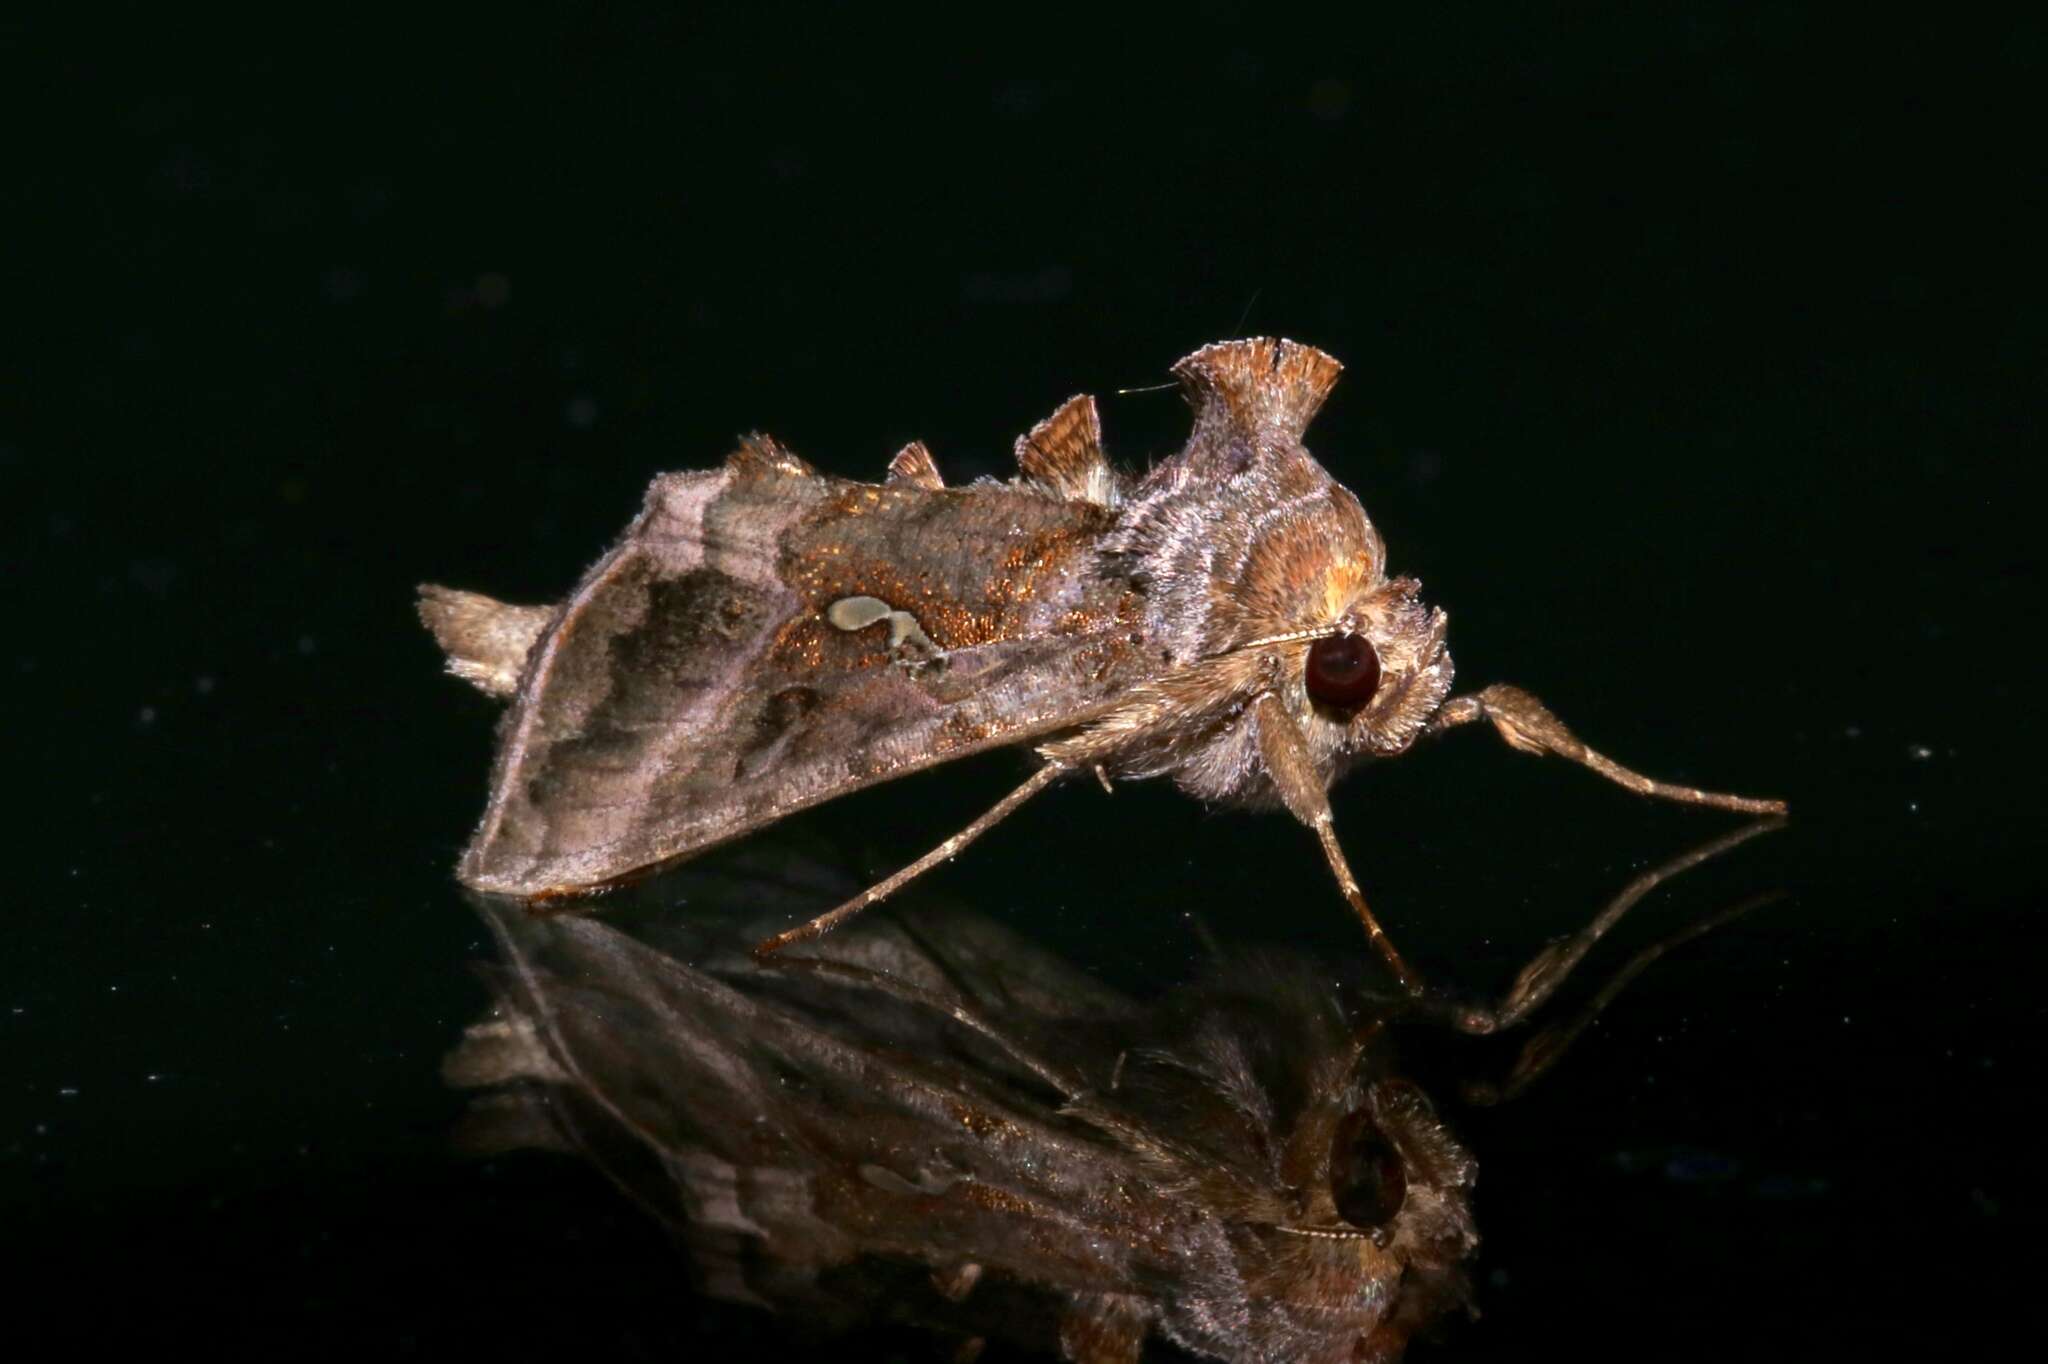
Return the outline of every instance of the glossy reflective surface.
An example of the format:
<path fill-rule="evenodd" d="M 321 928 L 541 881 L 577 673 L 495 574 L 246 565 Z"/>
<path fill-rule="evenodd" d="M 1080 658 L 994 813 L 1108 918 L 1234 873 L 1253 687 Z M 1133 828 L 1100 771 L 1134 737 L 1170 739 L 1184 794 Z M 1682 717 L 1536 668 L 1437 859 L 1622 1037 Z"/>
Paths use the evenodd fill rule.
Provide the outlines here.
<path fill-rule="evenodd" d="M 541 1156 L 461 1162 L 447 1148 L 462 1105 L 438 1065 L 487 998 L 467 968 L 488 946 L 449 871 L 485 791 L 492 708 L 445 676 L 410 607 L 422 579 L 538 602 L 562 591 L 631 513 L 653 471 L 710 463 L 757 426 L 830 471 L 874 476 L 906 439 L 923 438 L 950 480 L 1009 472 L 1009 442 L 1077 390 L 1100 394 L 1111 453 L 1136 466 L 1181 440 L 1185 411 L 1172 392 L 1119 396 L 1203 341 L 1265 331 L 1316 342 L 1349 366 L 1309 442 L 1450 615 L 1461 683 L 1520 682 L 1606 753 L 1659 777 L 1792 800 L 1793 825 L 1647 899 L 1587 961 L 1586 989 L 1673 928 L 1774 887 L 1786 898 L 1674 950 L 1636 979 L 1543 1082 L 1508 1106 L 1443 1112 L 1477 1160 L 1478 1320 L 1412 1358 L 1745 1358 L 1954 1349 L 2007 1323 L 2031 1217 L 2040 935 L 2038 724 L 2010 645 L 2039 613 L 2035 507 L 2007 490 L 2034 423 L 2027 307 L 2002 268 L 2009 243 L 2036 240 L 1996 144 L 2026 45 L 1832 27 L 1819 18 L 1602 21 L 1568 33 L 1402 20 L 1351 47 L 1219 12 L 1088 39 L 1070 71 L 1026 56 L 905 64 L 850 14 L 729 31 L 649 6 L 615 25 L 199 36 L 47 44 L 38 124 L 17 168 L 0 451 L 15 587 L 4 661 L 16 810 L 0 1000 L 0 1182 L 25 1340 L 203 1341 L 217 1356 L 771 1357 L 794 1337 L 765 1315 L 696 1298 L 660 1230 L 582 1165 Z M 1735 824 L 1733 816 L 1645 804 L 1565 764 L 1519 756 L 1473 726 L 1337 787 L 1338 832 L 1382 921 L 1430 979 L 1488 995 L 1635 873 Z M 1072 783 L 1029 806 L 932 885 L 1140 1000 L 1253 943 L 1366 957 L 1310 837 L 1281 818 L 1205 813 L 1169 790 Z M 904 864 L 1012 785 L 1019 768 L 1000 756 L 816 811 L 802 830 L 876 874 Z M 1416 1044 L 1418 1067 L 1511 1056 L 1512 1042 Z M 835 1347 L 847 1358 L 911 1358 L 920 1338 L 883 1329 Z"/>

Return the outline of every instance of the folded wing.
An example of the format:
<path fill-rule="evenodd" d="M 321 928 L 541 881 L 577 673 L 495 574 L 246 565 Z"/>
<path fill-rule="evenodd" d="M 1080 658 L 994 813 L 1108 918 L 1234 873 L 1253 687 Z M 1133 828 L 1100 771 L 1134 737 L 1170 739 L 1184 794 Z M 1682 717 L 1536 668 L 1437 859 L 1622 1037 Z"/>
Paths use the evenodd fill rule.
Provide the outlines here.
<path fill-rule="evenodd" d="M 799 808 L 961 755 L 1074 726 L 1154 669 L 1132 641 L 1138 603 L 1132 590 L 1101 570 L 1095 548 L 1114 513 L 1031 483 L 935 488 L 920 479 L 875 486 L 819 476 L 772 442 L 755 437 L 721 470 L 659 477 L 635 523 L 537 633 L 523 615 L 487 629 L 473 604 L 444 591 L 422 604 L 447 643 L 478 641 L 471 680 L 502 682 L 509 636 L 531 631 L 502 736 L 488 808 L 461 865 L 461 879 L 479 890 L 530 896 L 588 892 L 744 833 Z"/>

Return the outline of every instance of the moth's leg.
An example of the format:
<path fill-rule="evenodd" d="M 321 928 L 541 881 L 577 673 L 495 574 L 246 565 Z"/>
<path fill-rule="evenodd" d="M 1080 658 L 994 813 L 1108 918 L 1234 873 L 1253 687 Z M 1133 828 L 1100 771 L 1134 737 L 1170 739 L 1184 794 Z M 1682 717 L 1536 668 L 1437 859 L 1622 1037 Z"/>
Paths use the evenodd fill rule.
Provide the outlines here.
<path fill-rule="evenodd" d="M 826 957 L 793 955 L 774 958 L 762 964 L 778 970 L 805 971 L 863 986 L 950 1018 L 984 1037 L 1018 1064 L 1030 1070 L 1072 1105 L 1087 1105 L 1087 1121 L 1099 1129 L 1117 1134 L 1131 1152 L 1168 1154 L 1160 1134 L 1112 1109 L 1087 1104 L 1094 1091 L 1086 1077 L 1028 1049 L 1011 1033 L 965 999 L 950 1000 L 923 987 L 881 971 Z M 1109 1077 L 1106 1092 L 1114 1093 L 1118 1088 L 1129 1049 L 1120 1052 Z M 1175 1151 L 1170 1156 L 1184 1163 L 1195 1158 L 1187 1151 Z"/>
<path fill-rule="evenodd" d="M 983 1036 L 1070 1101 L 1086 1094 L 1089 1088 L 1079 1076 L 1023 1048 L 1010 1034 L 982 1014 L 964 994 L 957 1001 L 885 972 L 831 958 L 795 955 L 778 957 L 765 964 L 777 970 L 804 971 L 858 985 L 950 1018 Z"/>
<path fill-rule="evenodd" d="M 1586 745 L 1534 696 L 1513 685 L 1497 684 L 1470 695 L 1451 699 L 1439 710 L 1424 732 L 1435 733 L 1483 718 L 1491 721 L 1511 747 L 1533 754 L 1554 753 L 1592 769 L 1612 781 L 1642 795 L 1753 814 L 1785 814 L 1788 808 L 1784 801 L 1734 796 L 1661 782 L 1625 768 Z"/>
<path fill-rule="evenodd" d="M 1278 698 L 1268 692 L 1253 705 L 1261 754 L 1285 806 L 1316 834 L 1340 890 L 1361 920 L 1373 943 L 1403 988 L 1412 995 L 1421 994 L 1421 980 L 1406 964 L 1370 910 L 1337 841 L 1325 785 L 1292 718 Z"/>
<path fill-rule="evenodd" d="M 1699 846 L 1639 875 L 1618 893 L 1587 925 L 1571 936 L 1546 945 L 1525 965 L 1498 1003 L 1490 1007 L 1468 1007 L 1458 1011 L 1452 1022 L 1461 1030 L 1482 1035 L 1515 1026 L 1548 1001 L 1594 945 L 1645 896 L 1665 882 L 1760 835 L 1784 827 L 1784 819 L 1759 820 Z M 1707 929 L 1702 925 L 1667 940 L 1621 973 L 1624 978 L 1654 960 L 1654 955 Z M 1616 992 L 1623 979 L 1609 989 Z"/>
<path fill-rule="evenodd" d="M 831 910 L 806 923 L 767 938 L 753 948 L 755 957 L 767 956 L 793 944 L 818 937 L 861 910 L 884 899 L 925 872 L 950 859 L 1068 770 L 1062 763 L 1049 762 L 987 812 L 915 862 Z"/>
<path fill-rule="evenodd" d="M 1603 985 L 1589 1002 L 1568 1018 L 1544 1027 L 1524 1044 L 1503 1079 L 1467 1083 L 1462 1089 L 1466 1101 L 1480 1106 L 1502 1103 L 1519 1096 L 1545 1074 L 1563 1055 L 1605 1007 L 1641 973 L 1667 952 L 1782 897 L 1782 891 L 1760 893 L 1683 928 L 1638 953 Z"/>

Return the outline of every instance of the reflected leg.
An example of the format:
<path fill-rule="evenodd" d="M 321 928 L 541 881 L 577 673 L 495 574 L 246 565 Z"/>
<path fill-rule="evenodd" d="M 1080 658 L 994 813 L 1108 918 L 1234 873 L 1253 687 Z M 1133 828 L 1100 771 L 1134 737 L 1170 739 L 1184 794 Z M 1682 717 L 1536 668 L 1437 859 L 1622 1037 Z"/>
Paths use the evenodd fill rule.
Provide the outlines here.
<path fill-rule="evenodd" d="M 1580 932 L 1547 945 L 1536 953 L 1495 1006 L 1466 1008 L 1454 1022 L 1461 1031 L 1484 1035 L 1517 1025 L 1549 999 L 1592 947 L 1638 902 L 1661 884 L 1760 835 L 1784 827 L 1785 819 L 1765 819 L 1746 825 L 1646 871 L 1629 883 Z"/>
<path fill-rule="evenodd" d="M 1706 935 L 1738 917 L 1783 897 L 1779 890 L 1758 894 L 1686 927 L 1645 948 L 1620 969 L 1600 989 L 1589 1002 L 1567 1018 L 1544 1027 L 1524 1043 L 1503 1079 L 1471 1082 L 1464 1087 L 1465 1101 L 1478 1105 L 1498 1104 L 1517 1097 L 1551 1068 L 1599 1013 L 1643 971 L 1667 952 L 1695 938 Z"/>

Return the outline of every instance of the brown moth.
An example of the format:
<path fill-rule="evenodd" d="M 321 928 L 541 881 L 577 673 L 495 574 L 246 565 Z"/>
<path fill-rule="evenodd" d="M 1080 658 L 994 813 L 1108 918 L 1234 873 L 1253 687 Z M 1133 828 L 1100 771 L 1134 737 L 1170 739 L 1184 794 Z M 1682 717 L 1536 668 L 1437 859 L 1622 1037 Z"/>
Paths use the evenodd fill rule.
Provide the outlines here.
<path fill-rule="evenodd" d="M 749 957 L 743 907 L 785 921 L 783 904 L 833 884 L 779 849 L 765 881 L 706 896 L 737 912 L 618 923 L 478 898 L 500 950 L 487 975 L 498 1004 L 447 1059 L 445 1076 L 474 1095 L 460 1139 L 473 1152 L 552 1148 L 584 1157 L 674 1231 L 707 1295 L 790 1314 L 817 1328 L 902 1319 L 954 1337 L 967 1359 L 985 1338 L 1056 1353 L 1075 1364 L 1131 1364 L 1152 1336 L 1237 1364 L 1393 1361 L 1414 1334 L 1471 1305 L 1465 1270 L 1479 1243 L 1470 1201 L 1478 1166 L 1399 1059 L 1402 1024 L 1485 1032 L 1526 1020 L 1615 921 L 1660 882 L 1767 829 L 1744 827 L 1640 877 L 1578 934 L 1545 948 L 1496 1007 L 1464 1009 L 1333 985 L 1345 972 L 1301 955 L 1233 956 L 1160 999 L 1139 1003 L 984 917 L 951 905 L 870 918 L 807 954 Z M 1583 1009 L 1534 1035 L 1499 1083 L 1467 1087 L 1480 1103 L 1512 1096 L 1546 1070 L 1621 985 L 1679 938 L 1640 952 Z M 1739 908 L 1681 930 L 1692 937 Z"/>
<path fill-rule="evenodd" d="M 1041 763 L 1024 785 L 917 862 L 829 912 L 761 944 L 766 951 L 818 934 L 952 855 L 1061 776 L 1090 771 L 1104 782 L 1166 775 L 1205 802 L 1285 808 L 1316 833 L 1339 887 L 1402 982 L 1417 983 L 1370 913 L 1335 837 L 1327 788 L 1358 761 L 1403 753 L 1421 736 L 1485 718 L 1517 749 L 1560 754 L 1642 794 L 1754 813 L 1783 812 L 1783 804 L 1658 783 L 1589 749 L 1530 694 L 1503 684 L 1452 700 L 1445 612 L 1422 605 L 1415 580 L 1388 576 L 1385 547 L 1356 497 L 1333 480 L 1300 442 L 1342 368 L 1330 355 L 1287 340 L 1264 338 L 1210 344 L 1172 367 L 1195 411 L 1183 450 L 1135 479 L 1106 462 L 1094 399 L 1079 395 L 1016 443 L 1020 477 L 948 488 L 921 443 L 899 452 L 881 485 L 823 476 L 767 436 L 749 436 L 719 470 L 658 476 L 638 519 L 561 604 L 531 608 L 428 585 L 419 608 L 457 675 L 508 698 L 487 808 L 459 867 L 461 881 L 481 891 L 538 899 L 594 893 L 852 791 L 993 747 L 1030 744 Z"/>

